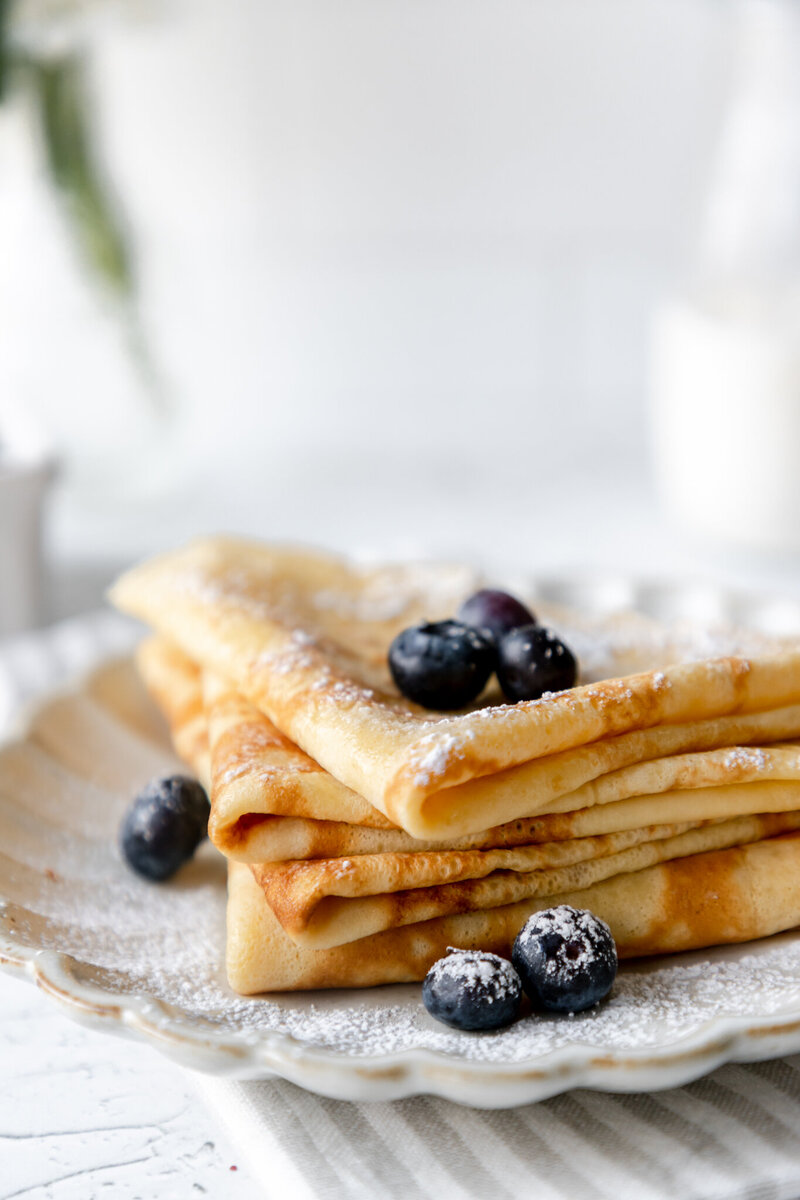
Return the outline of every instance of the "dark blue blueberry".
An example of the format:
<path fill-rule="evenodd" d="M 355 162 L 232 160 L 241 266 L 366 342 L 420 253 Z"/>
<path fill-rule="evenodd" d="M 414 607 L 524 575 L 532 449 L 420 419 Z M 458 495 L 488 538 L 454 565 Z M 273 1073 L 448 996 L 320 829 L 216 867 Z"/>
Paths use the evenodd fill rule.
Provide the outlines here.
<path fill-rule="evenodd" d="M 122 852 L 129 865 L 140 875 L 154 881 L 166 880 L 191 858 L 200 842 L 206 837 L 210 807 L 206 793 L 199 783 L 188 777 L 177 775 L 151 781 L 136 797 L 121 823 L 119 838 Z"/>
<path fill-rule="evenodd" d="M 490 1030 L 499 1028 L 512 1022 L 518 1014 L 521 998 L 521 983 L 517 972 L 509 961 L 489 952 L 448 948 L 447 956 L 437 961 L 429 971 L 423 983 L 422 997 L 425 1008 L 435 1018 L 455 1028 L 466 1030 Z"/>
<path fill-rule="evenodd" d="M 608 925 L 588 910 L 580 910 L 568 905 L 562 905 L 534 914 L 525 924 L 515 940 L 511 959 L 534 1008 L 563 1013 L 574 1013 L 589 1008 L 607 996 L 616 976 L 618 961 L 615 943 Z"/>
<path fill-rule="evenodd" d="M 395 638 L 389 649 L 389 664 L 393 678 L 400 692 L 409 699 L 429 709 L 442 710 L 458 709 L 474 700 L 483 689 L 495 665 L 495 648 L 482 633 L 457 621 L 448 620 L 423 624 L 406 629 Z"/>
<path fill-rule="evenodd" d="M 494 589 L 482 589 L 474 594 L 462 604 L 457 614 L 457 619 L 465 624 L 479 629 L 490 637 L 496 642 L 507 633 L 521 625 L 537 623 L 534 614 L 518 600 L 506 592 Z"/>
<path fill-rule="evenodd" d="M 498 646 L 497 676 L 504 695 L 511 702 L 537 699 L 547 692 L 556 692 L 574 687 L 577 676 L 577 662 L 572 652 L 552 631 L 543 626 L 528 624 L 513 630 L 500 639 Z"/>

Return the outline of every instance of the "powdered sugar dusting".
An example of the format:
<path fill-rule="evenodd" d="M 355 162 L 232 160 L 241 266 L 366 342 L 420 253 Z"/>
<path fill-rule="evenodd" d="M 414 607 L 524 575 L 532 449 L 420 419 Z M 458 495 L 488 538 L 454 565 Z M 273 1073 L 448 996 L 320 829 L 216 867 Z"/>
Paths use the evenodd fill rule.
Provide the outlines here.
<path fill-rule="evenodd" d="M 474 732 L 470 730 L 463 731 L 457 735 L 441 730 L 441 725 L 439 730 L 425 735 L 418 742 L 411 760 L 414 783 L 421 787 L 429 786 L 434 780 L 443 776 L 451 762 L 463 756 L 466 742 L 474 739 Z"/>
<path fill-rule="evenodd" d="M 277 606 L 269 599 L 263 586 L 259 588 L 258 582 L 243 568 L 230 565 L 222 571 L 217 563 L 215 573 L 198 564 L 184 567 L 176 578 L 176 586 L 192 600 L 218 607 L 234 606 L 247 612 L 257 619 L 270 619 L 277 615 Z"/>
<path fill-rule="evenodd" d="M 652 679 L 656 689 L 668 688 L 670 684 L 662 670 L 667 666 L 731 656 L 744 657 L 774 653 L 778 647 L 776 639 L 758 631 L 719 621 L 714 623 L 686 618 L 661 620 L 630 609 L 596 615 L 539 605 L 540 618 L 552 626 L 575 654 L 579 663 L 581 681 L 586 683 L 649 670 L 654 672 Z"/>
<path fill-rule="evenodd" d="M 313 606 L 321 613 L 330 612 L 345 620 L 354 619 L 368 623 L 396 621 L 405 614 L 424 608 L 428 617 L 452 615 L 464 597 L 479 586 L 480 574 L 467 566 L 423 562 L 383 566 L 379 568 L 364 568 L 360 573 L 360 589 L 353 592 L 328 588 L 319 590 L 312 597 Z"/>
<path fill-rule="evenodd" d="M 258 671 L 263 670 L 275 676 L 284 676 L 310 668 L 314 663 L 314 656 L 306 647 L 310 645 L 310 641 L 297 639 L 293 636 L 292 641 L 286 646 L 276 650 L 266 651 L 259 655 L 253 663 L 253 668 Z"/>
<path fill-rule="evenodd" d="M 727 752 L 724 759 L 726 766 L 735 769 L 740 769 L 746 771 L 763 771 L 768 765 L 767 754 L 761 749 L 757 748 L 735 747 Z"/>
<path fill-rule="evenodd" d="M 510 962 L 493 953 L 449 947 L 447 956 L 437 961 L 429 973 L 437 982 L 448 979 L 474 995 L 480 995 L 488 1005 L 520 993 L 520 979 Z"/>
<path fill-rule="evenodd" d="M 312 601 L 315 608 L 322 612 L 330 611 L 343 618 L 369 622 L 378 622 L 387 621 L 400 617 L 409 605 L 408 597 L 394 590 L 381 594 L 366 595 L 360 594 L 353 595 L 330 589 L 322 589 L 313 596 Z"/>
<path fill-rule="evenodd" d="M 360 686 L 348 680 L 340 680 L 331 685 L 328 696 L 332 701 L 342 703 L 369 702 L 375 695 L 372 689 Z"/>

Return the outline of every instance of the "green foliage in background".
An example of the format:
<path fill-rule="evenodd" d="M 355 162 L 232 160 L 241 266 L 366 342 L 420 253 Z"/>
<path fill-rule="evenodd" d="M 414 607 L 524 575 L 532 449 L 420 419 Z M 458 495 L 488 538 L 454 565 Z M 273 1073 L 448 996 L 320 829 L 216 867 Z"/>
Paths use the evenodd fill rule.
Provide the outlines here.
<path fill-rule="evenodd" d="M 8 46 L 9 38 L 8 33 L 10 20 L 11 0 L 0 0 L 0 102 L 6 97 L 8 82 L 9 60 L 10 54 Z"/>
<path fill-rule="evenodd" d="M 50 174 L 67 204 L 75 236 L 89 265 L 115 292 L 125 298 L 133 296 L 134 284 L 131 261 L 121 220 L 94 161 L 90 137 L 83 64 L 76 55 L 52 61 L 29 63 L 28 70 L 37 105 Z"/>
<path fill-rule="evenodd" d="M 151 355 L 140 321 L 133 256 L 122 214 L 104 175 L 95 152 L 86 54 L 80 47 L 51 52 L 38 52 L 14 36 L 14 10 L 17 0 L 0 0 L 0 105 L 12 94 L 23 94 L 33 110 L 39 128 L 46 166 L 57 195 L 61 200 L 73 240 L 95 281 L 116 301 L 121 311 L 128 350 L 143 382 L 147 402 L 164 413 L 169 407 L 168 397 Z"/>
<path fill-rule="evenodd" d="M 21 49 L 12 36 L 13 0 L 0 0 L 0 103 L 13 91 L 24 89 L 34 108 L 40 128 L 47 167 L 64 205 L 76 243 L 95 276 L 123 302 L 132 303 L 135 290 L 132 260 L 123 221 L 93 151 L 91 115 L 87 92 L 87 74 L 84 54 L 79 49 L 38 56 L 29 49 Z"/>

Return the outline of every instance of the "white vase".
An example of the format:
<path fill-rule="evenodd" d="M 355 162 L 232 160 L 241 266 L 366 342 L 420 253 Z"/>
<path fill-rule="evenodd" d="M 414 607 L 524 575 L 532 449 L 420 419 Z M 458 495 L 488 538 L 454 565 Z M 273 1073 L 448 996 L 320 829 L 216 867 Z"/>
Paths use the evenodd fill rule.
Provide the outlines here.
<path fill-rule="evenodd" d="M 663 308 L 655 323 L 651 374 L 652 426 L 656 475 L 666 509 L 682 524 L 699 533 L 761 549 L 800 551 L 800 244 L 800 5 L 794 0 L 746 0 L 740 6 L 741 71 L 735 98 L 725 125 L 710 189 L 694 284 Z"/>

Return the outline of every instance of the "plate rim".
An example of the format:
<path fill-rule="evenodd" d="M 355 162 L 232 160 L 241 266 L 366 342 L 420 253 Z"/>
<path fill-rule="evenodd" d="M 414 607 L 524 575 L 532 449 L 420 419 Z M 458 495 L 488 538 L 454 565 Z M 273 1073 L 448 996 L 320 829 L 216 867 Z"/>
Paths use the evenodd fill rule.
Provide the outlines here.
<path fill-rule="evenodd" d="M 657 1047 L 616 1051 L 587 1043 L 575 1044 L 514 1062 L 494 1063 L 488 1060 L 463 1060 L 448 1052 L 419 1047 L 357 1058 L 332 1050 L 305 1044 L 292 1033 L 276 1031 L 237 1035 L 197 1020 L 172 1016 L 163 1001 L 142 993 L 113 993 L 77 979 L 71 970 L 82 962 L 63 952 L 21 946 L 0 932 L 0 967 L 31 980 L 79 1023 L 145 1041 L 181 1064 L 206 1073 L 240 1079 L 284 1078 L 307 1089 L 337 1099 L 386 1101 L 421 1094 L 437 1095 L 474 1108 L 504 1108 L 537 1101 L 576 1088 L 625 1093 L 662 1090 L 683 1085 L 728 1062 L 754 1061 L 800 1051 L 800 1007 L 758 1018 L 739 1015 L 709 1017 L 694 1030 Z M 154 1021 L 149 1009 L 160 1015 Z"/>

